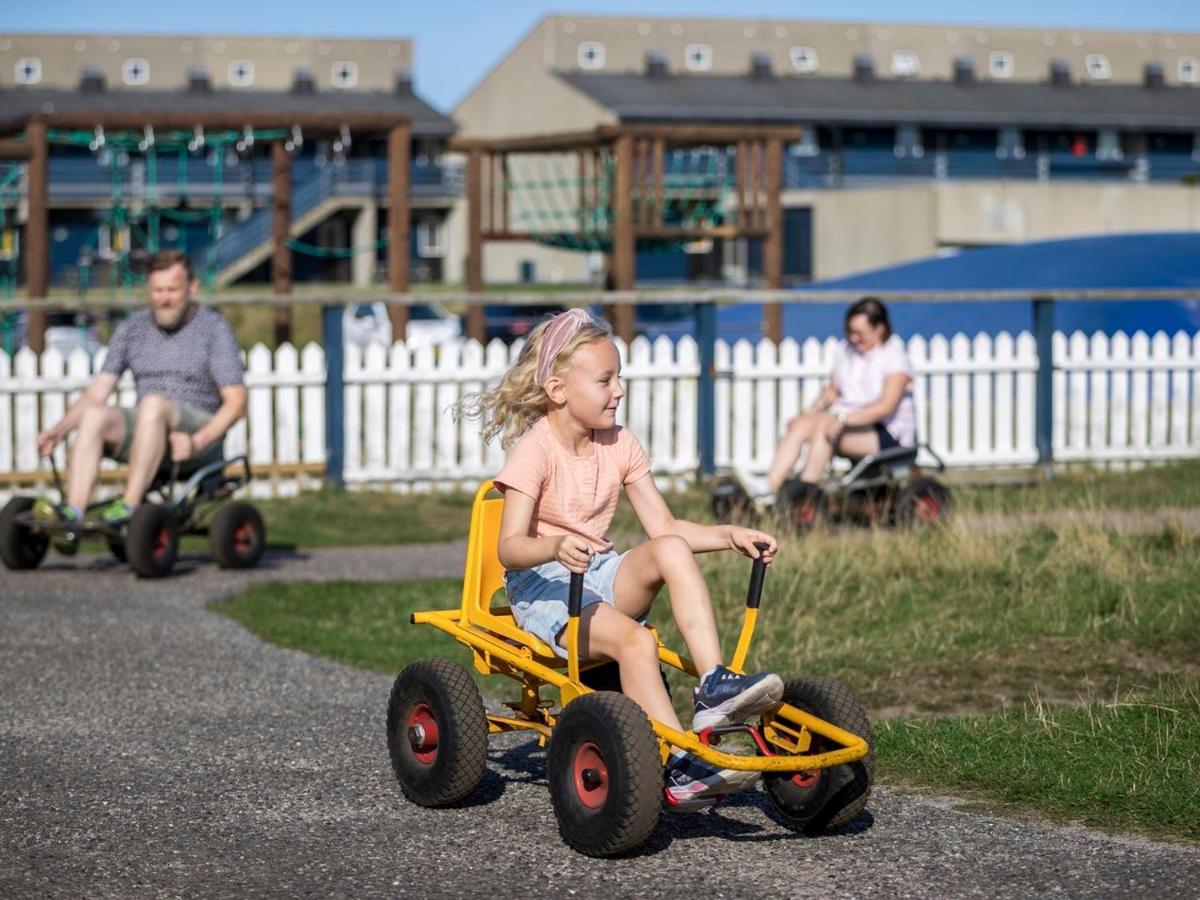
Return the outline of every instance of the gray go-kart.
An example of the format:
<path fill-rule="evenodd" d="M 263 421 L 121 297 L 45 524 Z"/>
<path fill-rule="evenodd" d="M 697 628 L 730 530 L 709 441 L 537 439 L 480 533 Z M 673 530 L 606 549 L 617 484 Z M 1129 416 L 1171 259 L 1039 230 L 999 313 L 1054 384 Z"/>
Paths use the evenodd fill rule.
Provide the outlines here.
<path fill-rule="evenodd" d="M 771 505 L 755 504 L 735 471 L 723 471 L 715 476 L 710 486 L 713 516 L 720 522 L 752 523 L 759 520 L 766 510 L 772 510 L 780 526 L 801 534 L 824 522 L 836 520 L 876 525 L 912 526 L 945 523 L 952 512 L 953 500 L 948 487 L 916 465 L 917 454 L 923 450 L 934 462 L 933 469 L 940 473 L 946 468 L 942 459 L 926 445 L 885 449 L 856 461 L 848 471 L 817 484 L 792 478 L 785 481 Z"/>
<path fill-rule="evenodd" d="M 229 499 L 253 477 L 247 456 L 241 455 L 227 459 L 221 458 L 189 471 L 176 463 L 156 476 L 144 501 L 127 522 L 116 524 L 92 519 L 92 515 L 109 501 L 94 502 L 85 512 L 84 521 L 48 520 L 33 513 L 37 497 L 15 496 L 0 511 L 0 558 L 9 569 L 33 569 L 41 564 L 53 543 L 74 549 L 83 537 L 104 539 L 114 556 L 128 563 L 139 577 L 158 578 L 169 575 L 178 557 L 180 537 L 191 534 L 207 535 L 215 561 L 223 568 L 252 568 L 258 564 L 266 545 L 265 526 L 260 512 L 250 502 Z M 54 481 L 60 498 L 65 497 L 58 471 L 51 458 Z"/>

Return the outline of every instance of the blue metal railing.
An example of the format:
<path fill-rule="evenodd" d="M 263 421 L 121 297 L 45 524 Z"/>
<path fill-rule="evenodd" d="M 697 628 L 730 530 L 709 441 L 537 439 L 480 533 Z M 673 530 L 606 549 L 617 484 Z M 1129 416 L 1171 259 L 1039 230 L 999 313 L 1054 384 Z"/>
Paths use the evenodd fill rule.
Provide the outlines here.
<path fill-rule="evenodd" d="M 177 156 L 164 155 L 158 159 L 155 183 L 151 186 L 146 161 L 138 157 L 120 169 L 123 195 L 128 199 L 145 197 L 149 188 L 160 201 L 175 202 L 184 197 L 208 200 L 217 195 L 228 202 L 248 201 L 258 203 L 269 201 L 271 186 L 271 164 L 269 160 L 241 161 L 231 154 L 224 165 L 221 180 L 217 180 L 216 169 L 203 157 L 190 157 L 182 167 Z M 49 162 L 49 189 L 52 200 L 102 200 L 113 196 L 113 171 L 91 156 L 52 157 Z M 331 173 L 330 177 L 347 185 L 361 185 L 354 195 L 385 197 L 387 190 L 387 167 L 384 158 L 352 158 L 340 163 L 329 162 L 319 166 L 312 157 L 296 157 L 292 163 L 293 180 L 298 183 L 308 181 L 320 173 Z M 415 161 L 410 165 L 410 196 L 420 198 L 451 198 L 463 195 L 464 178 L 462 165 L 456 164 Z"/>

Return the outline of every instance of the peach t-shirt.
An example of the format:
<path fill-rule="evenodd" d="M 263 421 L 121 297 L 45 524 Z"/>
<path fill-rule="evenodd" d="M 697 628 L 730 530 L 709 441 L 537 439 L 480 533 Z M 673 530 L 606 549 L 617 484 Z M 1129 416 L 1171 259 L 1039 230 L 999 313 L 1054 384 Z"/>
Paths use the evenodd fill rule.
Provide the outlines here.
<path fill-rule="evenodd" d="M 586 539 L 594 552 L 607 552 L 613 547 L 607 533 L 614 514 L 622 485 L 633 482 L 650 471 L 649 461 L 639 441 L 632 433 L 621 427 L 593 431 L 593 454 L 585 457 L 573 456 L 554 436 L 545 417 L 537 420 L 520 438 L 509 454 L 504 467 L 494 480 L 501 490 L 512 488 L 534 498 L 533 532 L 536 537 L 576 534 Z"/>

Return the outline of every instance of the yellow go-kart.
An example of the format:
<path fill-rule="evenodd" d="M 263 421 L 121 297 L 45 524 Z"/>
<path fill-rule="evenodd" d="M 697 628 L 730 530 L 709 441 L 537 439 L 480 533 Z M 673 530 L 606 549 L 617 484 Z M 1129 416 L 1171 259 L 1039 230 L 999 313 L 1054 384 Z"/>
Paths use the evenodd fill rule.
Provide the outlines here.
<path fill-rule="evenodd" d="M 520 684 L 520 695 L 499 714 L 488 713 L 469 671 L 445 658 L 420 660 L 406 667 L 395 680 L 388 705 L 387 734 L 392 767 L 406 798 L 425 807 L 443 807 L 461 803 L 476 789 L 484 773 L 488 734 L 529 730 L 548 748 L 547 767 L 551 798 L 562 838 L 575 850 L 593 857 L 616 856 L 640 846 L 654 830 L 664 807 L 673 805 L 664 790 L 663 770 L 671 748 L 679 748 L 721 768 L 762 772 L 764 789 L 780 820 L 793 829 L 811 834 L 835 830 L 849 823 L 864 809 L 872 786 L 874 758 L 870 723 L 860 703 L 847 687 L 829 678 L 802 678 L 786 683 L 783 701 L 753 722 L 684 733 L 650 720 L 634 701 L 620 693 L 612 662 L 581 661 L 577 647 L 583 577 L 572 578 L 566 634 L 567 660 L 516 625 L 507 606 L 491 606 L 504 584 L 497 546 L 503 501 L 489 481 L 481 486 L 474 499 L 461 608 L 415 612 L 411 622 L 432 625 L 469 647 L 479 673 L 508 675 Z M 742 671 L 756 623 L 766 566 L 754 561 L 740 635 L 729 668 Z M 697 677 L 694 663 L 659 643 L 662 664 Z M 754 752 L 739 753 L 717 749 L 722 737 L 742 732 L 752 739 Z M 558 691 L 558 703 L 540 696 L 546 685 Z"/>

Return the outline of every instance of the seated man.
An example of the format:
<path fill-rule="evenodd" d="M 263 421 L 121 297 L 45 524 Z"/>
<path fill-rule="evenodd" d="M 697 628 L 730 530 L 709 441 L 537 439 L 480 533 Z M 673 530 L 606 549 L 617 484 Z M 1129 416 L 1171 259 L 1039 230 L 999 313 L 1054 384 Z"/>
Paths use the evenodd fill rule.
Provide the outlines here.
<path fill-rule="evenodd" d="M 55 506 L 43 501 L 34 507 L 35 516 L 81 522 L 97 477 L 102 454 L 129 465 L 124 494 L 99 510 L 100 519 L 116 525 L 126 521 L 142 501 L 157 472 L 175 461 L 194 467 L 221 458 L 223 434 L 245 413 L 247 396 L 240 353 L 231 327 L 217 311 L 200 306 L 194 299 L 198 286 L 189 257 L 180 251 L 161 251 L 152 257 L 148 269 L 149 308 L 133 313 L 115 329 L 101 370 L 60 421 L 37 436 L 40 453 L 47 455 L 74 430 L 79 429 L 70 452 L 66 503 Z M 106 405 L 126 368 L 133 372 L 138 400 L 136 409 Z M 70 551 L 75 543 L 69 539 L 58 549 Z"/>

